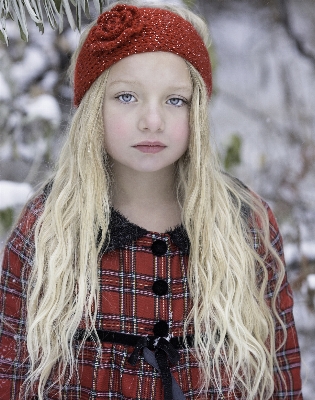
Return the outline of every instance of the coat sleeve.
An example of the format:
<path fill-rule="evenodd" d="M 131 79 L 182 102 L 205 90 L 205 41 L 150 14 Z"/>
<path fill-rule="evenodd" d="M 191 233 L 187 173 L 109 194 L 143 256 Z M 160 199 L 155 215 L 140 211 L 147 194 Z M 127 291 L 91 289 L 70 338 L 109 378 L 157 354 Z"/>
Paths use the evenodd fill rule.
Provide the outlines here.
<path fill-rule="evenodd" d="M 279 321 L 276 321 L 276 357 L 279 365 L 279 369 L 275 368 L 274 376 L 275 380 L 275 390 L 273 399 L 299 400 L 303 399 L 301 388 L 301 376 L 300 372 L 301 366 L 300 351 L 293 313 L 293 293 L 287 279 L 287 274 L 285 274 L 279 293 L 276 299 L 276 304 L 277 310 L 286 330 L 286 337 Z M 283 243 L 281 235 L 275 218 L 269 206 L 266 203 L 269 218 L 270 242 L 284 263 Z M 267 301 L 269 304 L 274 296 L 275 285 L 278 279 L 275 266 L 275 262 L 272 256 L 267 257 L 267 266 L 269 273 L 269 279 L 266 296 Z"/>
<path fill-rule="evenodd" d="M 36 198 L 27 205 L 17 225 L 9 238 L 4 250 L 0 286 L 0 399 L 11 400 L 16 400 L 22 398 L 19 393 L 29 368 L 26 344 L 26 297 L 29 272 L 32 266 L 35 249 L 34 244 L 34 232 L 37 219 L 42 209 L 42 203 L 40 198 Z"/>

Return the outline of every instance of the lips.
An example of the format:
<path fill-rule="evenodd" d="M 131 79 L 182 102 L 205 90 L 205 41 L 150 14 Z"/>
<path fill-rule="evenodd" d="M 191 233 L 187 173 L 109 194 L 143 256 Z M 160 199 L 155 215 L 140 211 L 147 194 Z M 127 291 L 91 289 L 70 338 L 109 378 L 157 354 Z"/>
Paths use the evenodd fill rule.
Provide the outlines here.
<path fill-rule="evenodd" d="M 162 143 L 157 141 L 152 142 L 148 141 L 144 141 L 139 143 L 132 147 L 144 153 L 150 153 L 152 154 L 157 153 L 165 149 L 166 147 L 167 146 Z"/>

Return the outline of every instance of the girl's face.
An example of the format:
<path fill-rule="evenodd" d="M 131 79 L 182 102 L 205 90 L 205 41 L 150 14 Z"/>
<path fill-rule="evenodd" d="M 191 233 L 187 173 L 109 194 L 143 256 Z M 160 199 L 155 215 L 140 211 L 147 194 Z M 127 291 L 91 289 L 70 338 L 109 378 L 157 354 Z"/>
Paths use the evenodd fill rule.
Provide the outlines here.
<path fill-rule="evenodd" d="M 141 172 L 154 172 L 166 168 L 173 168 L 174 164 L 187 150 L 189 138 L 189 110 L 192 94 L 192 85 L 188 68 L 184 60 L 180 57 L 174 54 L 166 52 L 149 52 L 129 56 L 121 60 L 112 66 L 110 70 L 104 96 L 103 114 L 105 137 L 105 147 L 115 166 Z"/>

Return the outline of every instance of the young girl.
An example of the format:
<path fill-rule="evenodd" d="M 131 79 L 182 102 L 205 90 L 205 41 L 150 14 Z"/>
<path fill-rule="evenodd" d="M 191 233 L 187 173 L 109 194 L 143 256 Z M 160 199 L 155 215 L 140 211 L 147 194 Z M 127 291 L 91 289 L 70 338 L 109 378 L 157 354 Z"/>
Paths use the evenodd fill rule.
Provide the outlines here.
<path fill-rule="evenodd" d="M 268 205 L 239 181 L 222 171 L 210 141 L 207 112 L 211 88 L 211 71 L 208 50 L 209 39 L 205 24 L 189 10 L 167 6 L 151 6 L 130 2 L 111 5 L 84 34 L 73 60 L 75 113 L 55 174 L 26 207 L 5 248 L 1 283 L 0 376 L 0 399 L 142 399 L 301 399 L 300 356 L 292 312 L 292 293 L 285 275 L 282 242 L 275 219 Z"/>

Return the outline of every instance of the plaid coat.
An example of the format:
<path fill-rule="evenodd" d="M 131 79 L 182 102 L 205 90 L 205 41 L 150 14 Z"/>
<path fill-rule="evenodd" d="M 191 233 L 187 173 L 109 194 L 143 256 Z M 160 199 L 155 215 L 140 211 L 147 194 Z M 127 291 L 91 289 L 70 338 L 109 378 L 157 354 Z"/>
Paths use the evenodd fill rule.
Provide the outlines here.
<path fill-rule="evenodd" d="M 183 336 L 183 321 L 190 310 L 190 299 L 187 281 L 187 267 L 189 252 L 189 241 L 183 226 L 162 234 L 147 231 L 129 222 L 117 212 L 112 211 L 110 226 L 111 238 L 107 251 L 103 254 L 100 266 L 99 275 L 101 293 L 96 324 L 98 330 L 141 336 L 164 336 L 168 333 L 176 337 Z M 28 282 L 27 278 L 33 263 L 34 247 L 34 225 L 43 208 L 46 196 L 44 192 L 29 203 L 22 217 L 10 237 L 4 252 L 0 292 L 0 399 L 11 400 L 20 399 L 19 391 L 28 370 L 25 323 L 26 319 L 26 293 Z M 89 340 L 80 348 L 81 340 L 76 340 L 73 350 L 78 358 L 78 369 L 61 390 L 52 384 L 45 394 L 44 399 L 84 400 L 99 399 L 144 400 L 163 399 L 163 386 L 160 372 L 146 361 L 141 351 L 133 366 L 127 359 L 134 350 L 132 345 L 104 341 L 99 353 L 93 340 Z M 275 372 L 276 388 L 272 399 L 301 399 L 300 356 L 297 336 L 292 313 L 293 302 L 291 289 L 285 276 L 277 302 L 281 317 L 287 328 L 287 339 L 284 346 L 276 355 L 285 379 L 285 384 L 279 379 L 279 374 Z M 180 360 L 170 367 L 170 371 L 183 392 L 185 399 L 198 399 L 198 386 L 199 372 L 197 363 L 189 349 L 183 347 L 178 350 Z M 270 208 L 266 205 L 269 214 L 271 243 L 282 258 L 283 254 L 282 242 L 276 222 Z M 224 385 L 220 394 L 213 388 L 209 389 L 206 399 L 238 399 L 237 395 L 228 394 L 228 385 L 222 377 Z M 272 271 L 273 259 L 269 257 L 266 263 L 269 274 L 269 281 L 266 296 L 267 301 L 272 297 L 276 279 Z M 277 325 L 278 339 L 281 340 L 281 331 Z M 27 400 L 38 398 L 30 395 Z"/>

